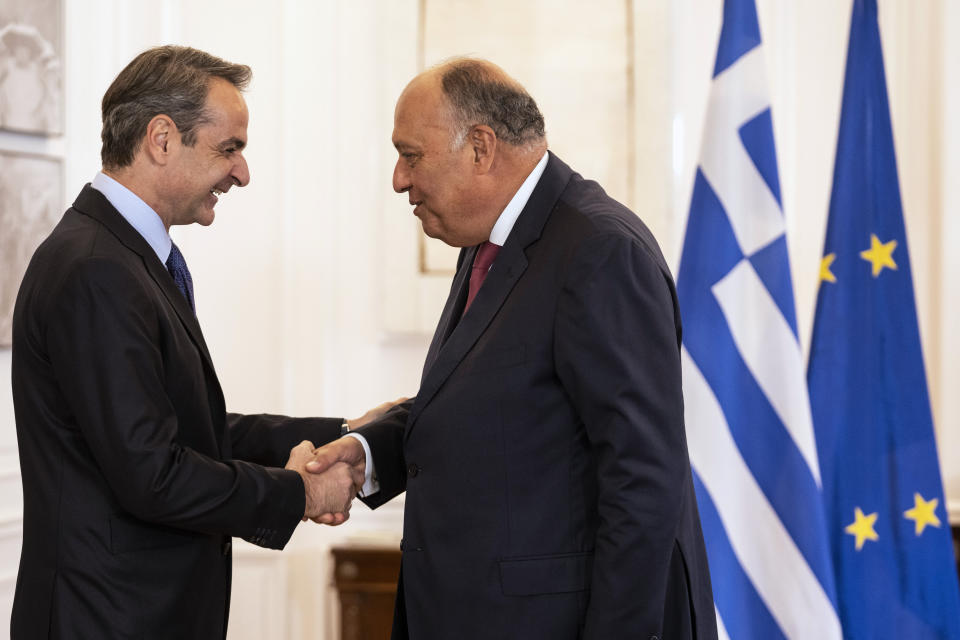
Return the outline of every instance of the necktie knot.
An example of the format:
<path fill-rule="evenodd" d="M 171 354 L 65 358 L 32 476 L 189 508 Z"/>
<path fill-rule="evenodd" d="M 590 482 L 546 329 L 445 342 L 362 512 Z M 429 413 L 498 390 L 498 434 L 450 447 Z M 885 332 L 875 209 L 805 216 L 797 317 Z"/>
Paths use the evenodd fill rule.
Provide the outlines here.
<path fill-rule="evenodd" d="M 481 287 L 501 247 L 488 241 L 481 244 L 476 254 L 472 265 L 469 283 L 468 296 L 464 309 L 464 313 L 469 308 Z"/>
<path fill-rule="evenodd" d="M 488 272 L 501 247 L 488 241 L 481 244 L 479 248 L 473 264 L 473 270 L 479 270 L 483 271 L 484 275 Z"/>
<path fill-rule="evenodd" d="M 166 266 L 175 284 L 187 301 L 192 311 L 195 313 L 195 303 L 194 299 L 192 278 L 183 255 L 175 244 L 171 243 L 171 250 L 166 262 Z"/>

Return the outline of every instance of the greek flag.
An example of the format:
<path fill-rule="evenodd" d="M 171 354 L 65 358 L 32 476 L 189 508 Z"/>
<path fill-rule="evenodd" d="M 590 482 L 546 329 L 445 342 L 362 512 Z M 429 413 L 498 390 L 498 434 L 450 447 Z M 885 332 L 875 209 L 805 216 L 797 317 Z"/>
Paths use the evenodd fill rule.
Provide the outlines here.
<path fill-rule="evenodd" d="M 960 638 L 960 598 L 939 468 L 916 314 L 888 104 L 876 0 L 854 0 L 837 151 L 808 374 L 840 613 L 846 637 L 853 639 L 908 638 L 912 640 Z"/>
<path fill-rule="evenodd" d="M 678 291 L 684 326 L 682 357 L 688 443 L 710 566 L 720 635 L 738 640 L 788 638 L 821 640 L 841 637 L 821 494 L 821 475 L 798 335 L 762 47 L 754 0 L 726 0 L 701 151 L 678 276 Z"/>

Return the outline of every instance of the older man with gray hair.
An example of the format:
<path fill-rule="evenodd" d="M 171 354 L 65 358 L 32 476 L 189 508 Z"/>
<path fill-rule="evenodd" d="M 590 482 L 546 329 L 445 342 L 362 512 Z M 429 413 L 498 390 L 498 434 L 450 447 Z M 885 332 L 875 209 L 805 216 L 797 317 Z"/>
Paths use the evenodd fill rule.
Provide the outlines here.
<path fill-rule="evenodd" d="M 533 640 L 717 638 L 710 581 L 685 440 L 680 361 L 680 320 L 673 280 L 652 234 L 636 216 L 547 150 L 543 118 L 531 96 L 499 67 L 482 60 L 457 58 L 415 77 L 396 105 L 393 141 L 399 155 L 393 174 L 393 189 L 406 195 L 426 234 L 461 248 L 457 271 L 427 356 L 418 396 L 350 435 L 320 449 L 308 469 L 319 471 L 336 461 L 347 461 L 368 474 L 365 502 L 375 508 L 406 490 L 402 564 L 392 638 Z"/>

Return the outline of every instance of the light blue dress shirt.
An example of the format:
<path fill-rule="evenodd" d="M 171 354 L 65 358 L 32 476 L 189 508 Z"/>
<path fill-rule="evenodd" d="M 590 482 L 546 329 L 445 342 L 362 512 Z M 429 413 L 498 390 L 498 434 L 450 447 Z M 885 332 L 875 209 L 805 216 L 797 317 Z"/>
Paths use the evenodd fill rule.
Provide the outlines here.
<path fill-rule="evenodd" d="M 172 241 L 159 215 L 140 198 L 120 183 L 102 172 L 98 172 L 90 185 L 103 194 L 110 203 L 147 242 L 155 252 L 161 263 L 165 265 L 171 251 Z"/>

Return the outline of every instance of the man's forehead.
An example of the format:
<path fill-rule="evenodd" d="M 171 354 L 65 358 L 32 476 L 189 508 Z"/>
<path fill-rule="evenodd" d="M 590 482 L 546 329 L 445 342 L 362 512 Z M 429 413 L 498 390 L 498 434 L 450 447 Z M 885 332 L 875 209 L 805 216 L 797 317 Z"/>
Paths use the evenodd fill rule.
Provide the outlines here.
<path fill-rule="evenodd" d="M 447 103 L 439 79 L 432 75 L 422 74 L 409 83 L 398 99 L 396 110 L 397 115 L 408 112 L 421 113 L 427 112 L 431 113 L 445 111 Z"/>
<path fill-rule="evenodd" d="M 213 78 L 205 100 L 205 110 L 216 119 L 224 118 L 235 120 L 245 126 L 249 117 L 247 105 L 242 93 L 230 83 L 220 78 Z"/>
<path fill-rule="evenodd" d="M 446 142 L 452 133 L 449 123 L 445 120 L 432 120 L 423 116 L 407 122 L 396 121 L 391 141 L 398 150 L 419 149 L 432 144 L 441 144 Z"/>
<path fill-rule="evenodd" d="M 436 69 L 431 69 L 416 76 L 407 84 L 401 96 L 409 95 L 433 93 L 441 89 L 441 81 Z"/>
<path fill-rule="evenodd" d="M 207 130 L 208 140 L 219 149 L 241 149 L 246 146 L 249 113 L 243 96 L 236 88 L 228 84 L 212 85 L 207 97 L 205 109 L 208 122 L 201 127 Z"/>
<path fill-rule="evenodd" d="M 395 146 L 421 144 L 424 140 L 438 135 L 446 137 L 450 134 L 451 124 L 449 111 L 444 97 L 438 88 L 418 86 L 410 86 L 401 96 L 396 106 L 393 139 Z"/>

